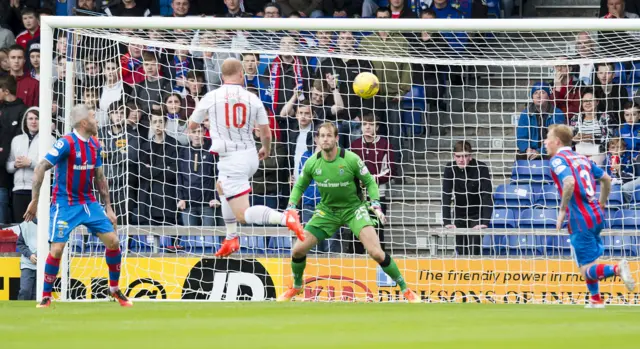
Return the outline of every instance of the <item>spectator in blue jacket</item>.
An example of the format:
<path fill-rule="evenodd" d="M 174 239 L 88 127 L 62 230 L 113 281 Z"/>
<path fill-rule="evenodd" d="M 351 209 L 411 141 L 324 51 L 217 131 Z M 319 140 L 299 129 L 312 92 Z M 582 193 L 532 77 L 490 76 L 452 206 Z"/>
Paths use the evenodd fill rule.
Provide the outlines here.
<path fill-rule="evenodd" d="M 37 279 L 36 275 L 37 259 L 37 226 L 35 222 L 23 222 L 16 226 L 9 228 L 19 235 L 16 245 L 18 250 L 21 254 L 20 261 L 21 276 L 20 277 L 20 289 L 18 295 L 18 300 L 36 300 L 36 291 Z"/>
<path fill-rule="evenodd" d="M 628 100 L 623 106 L 625 123 L 621 127 L 619 132 L 621 137 L 627 145 L 627 149 L 632 152 L 632 156 L 635 157 L 639 155 L 640 149 L 640 106 Z"/>
<path fill-rule="evenodd" d="M 532 101 L 522 112 L 519 119 L 517 129 L 517 145 L 519 153 L 517 157 L 519 159 L 529 160 L 538 159 L 544 157 L 546 152 L 543 145 L 543 141 L 546 137 L 549 126 L 553 124 L 561 124 L 565 123 L 565 114 L 550 101 L 551 92 L 551 88 L 549 84 L 545 82 L 537 82 L 532 85 L 530 96 Z"/>
<path fill-rule="evenodd" d="M 189 134 L 190 143 L 188 147 L 181 147 L 179 151 L 178 164 L 178 200 L 177 207 L 182 213 L 182 219 L 183 225 L 192 226 L 214 226 L 218 225 L 221 213 L 215 211 L 222 205 L 216 197 L 215 184 L 215 176 L 216 164 L 214 156 L 208 150 L 210 146 L 203 136 L 203 128 L 199 127 Z"/>

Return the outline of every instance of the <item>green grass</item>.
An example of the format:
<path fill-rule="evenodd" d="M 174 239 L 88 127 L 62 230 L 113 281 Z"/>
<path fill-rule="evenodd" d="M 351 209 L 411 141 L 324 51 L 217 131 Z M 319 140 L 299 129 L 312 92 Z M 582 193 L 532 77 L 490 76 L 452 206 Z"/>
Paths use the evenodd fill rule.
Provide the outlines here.
<path fill-rule="evenodd" d="M 0 302 L 0 349 L 27 348 L 97 349 L 142 348 L 200 349 L 209 348 L 368 348 L 448 348 L 457 349 L 478 348 L 539 349 L 636 348 L 640 346 L 640 307 L 612 307 L 602 310 L 585 309 L 580 306 L 462 304 L 414 304 L 274 303 L 163 303 L 137 302 L 133 308 L 121 308 L 114 303 L 55 303 L 51 309 L 36 309 L 33 302 Z"/>

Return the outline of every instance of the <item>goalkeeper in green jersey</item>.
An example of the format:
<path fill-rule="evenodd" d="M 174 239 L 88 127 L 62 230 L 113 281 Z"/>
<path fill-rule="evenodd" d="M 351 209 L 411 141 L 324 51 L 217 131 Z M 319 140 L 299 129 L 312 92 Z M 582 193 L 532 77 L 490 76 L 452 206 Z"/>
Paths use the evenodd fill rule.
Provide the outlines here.
<path fill-rule="evenodd" d="M 375 228 L 376 223 L 369 213 L 371 209 L 382 225 L 386 220 L 379 202 L 379 190 L 374 178 L 369 172 L 364 162 L 353 152 L 337 147 L 338 130 L 334 124 L 326 122 L 317 130 L 321 151 L 308 159 L 291 193 L 288 210 L 294 210 L 303 193 L 313 179 L 320 193 L 321 201 L 316 207 L 314 215 L 304 228 L 304 241 L 297 241 L 292 250 L 292 258 L 293 286 L 278 297 L 278 301 L 289 301 L 303 290 L 303 279 L 307 252 L 320 241 L 330 237 L 343 225 L 347 225 L 353 233 L 362 243 L 370 255 L 395 282 L 399 285 L 404 296 L 410 302 L 421 302 L 420 298 L 408 288 L 394 260 L 382 250 Z M 364 183 L 371 201 L 369 205 L 365 200 L 359 182 Z"/>

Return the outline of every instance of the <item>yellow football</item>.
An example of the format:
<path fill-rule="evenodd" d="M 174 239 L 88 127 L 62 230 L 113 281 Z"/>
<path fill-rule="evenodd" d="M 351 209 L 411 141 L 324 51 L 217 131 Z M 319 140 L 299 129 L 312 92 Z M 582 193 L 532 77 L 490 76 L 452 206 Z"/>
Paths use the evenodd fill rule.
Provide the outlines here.
<path fill-rule="evenodd" d="M 378 93 L 379 89 L 379 80 L 376 75 L 368 72 L 363 72 L 357 75 L 353 83 L 353 89 L 355 94 L 364 99 L 369 99 L 373 97 Z"/>

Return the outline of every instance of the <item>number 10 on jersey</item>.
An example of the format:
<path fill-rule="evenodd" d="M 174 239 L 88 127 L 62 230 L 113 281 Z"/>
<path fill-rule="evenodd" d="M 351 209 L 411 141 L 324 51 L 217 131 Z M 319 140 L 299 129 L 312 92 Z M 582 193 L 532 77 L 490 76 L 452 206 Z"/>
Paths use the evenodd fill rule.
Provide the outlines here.
<path fill-rule="evenodd" d="M 225 119 L 226 127 L 229 128 L 233 127 L 236 128 L 240 128 L 244 127 L 246 123 L 247 113 L 247 109 L 245 103 L 235 103 L 231 106 L 229 103 L 225 103 Z"/>

